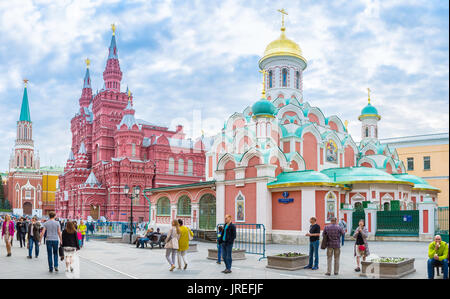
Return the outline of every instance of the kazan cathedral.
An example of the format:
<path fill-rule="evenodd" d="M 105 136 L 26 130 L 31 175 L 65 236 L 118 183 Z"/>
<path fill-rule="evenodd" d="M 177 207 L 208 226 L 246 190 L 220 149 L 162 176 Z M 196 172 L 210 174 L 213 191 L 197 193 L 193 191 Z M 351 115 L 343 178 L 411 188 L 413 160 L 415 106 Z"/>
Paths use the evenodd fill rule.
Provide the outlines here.
<path fill-rule="evenodd" d="M 324 115 L 320 108 L 313 106 L 303 98 L 303 76 L 307 63 L 298 44 L 287 38 L 283 20 L 280 36 L 266 47 L 263 57 L 259 61 L 259 67 L 264 76 L 262 97 L 251 106 L 233 114 L 229 117 L 220 133 L 216 135 L 206 155 L 205 182 L 151 189 L 151 203 L 156 213 L 150 217 L 151 223 L 160 226 L 165 217 L 174 217 L 179 199 L 187 196 L 192 203 L 191 219 L 193 227 L 207 230 L 224 221 L 224 214 L 232 215 L 233 223 L 264 224 L 268 241 L 279 243 L 301 243 L 310 226 L 309 219 L 314 215 L 322 229 L 333 217 L 344 218 L 351 224 L 351 210 L 359 207 L 370 208 L 374 211 L 395 208 L 399 210 L 416 209 L 420 203 L 429 200 L 431 205 L 436 205 L 438 189 L 427 184 L 423 179 L 405 173 L 405 167 L 394 149 L 380 143 L 378 139 L 378 123 L 381 119 L 379 112 L 370 102 L 370 92 L 367 106 L 363 108 L 358 118 L 361 123 L 361 141 L 358 145 L 349 133 L 345 125 L 337 115 Z M 170 203 L 175 212 L 162 214 L 162 205 Z M 205 193 L 210 193 L 215 202 L 201 201 Z M 369 232 L 372 224 L 369 212 Z"/>

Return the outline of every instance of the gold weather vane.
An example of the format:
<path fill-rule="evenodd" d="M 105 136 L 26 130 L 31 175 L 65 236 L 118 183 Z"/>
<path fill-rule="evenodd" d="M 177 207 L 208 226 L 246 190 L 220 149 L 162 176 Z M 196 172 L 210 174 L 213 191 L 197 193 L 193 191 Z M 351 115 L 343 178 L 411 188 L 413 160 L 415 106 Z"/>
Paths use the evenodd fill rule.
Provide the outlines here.
<path fill-rule="evenodd" d="M 282 29 L 286 28 L 285 27 L 284 22 L 284 15 L 288 15 L 288 13 L 284 10 L 286 9 L 278 9 L 278 12 L 280 12 L 282 16 Z"/>
<path fill-rule="evenodd" d="M 24 85 L 26 89 L 27 85 L 27 84 L 29 80 L 27 79 L 23 79 Z"/>
<path fill-rule="evenodd" d="M 262 98 L 266 98 L 265 93 L 266 95 L 265 88 L 266 83 L 265 85 L 266 74 L 267 74 L 269 73 L 265 70 L 260 70 L 259 72 L 263 74 L 263 83 Z"/>
<path fill-rule="evenodd" d="M 90 61 L 88 57 L 85 61 L 87 67 L 88 69 L 90 65 Z"/>
<path fill-rule="evenodd" d="M 370 92 L 371 92 L 370 88 L 367 88 L 368 92 L 368 102 L 370 105 Z"/>
<path fill-rule="evenodd" d="M 115 35 L 115 33 L 116 27 L 114 23 L 112 25 L 111 23 L 112 32 L 113 30 L 113 35 Z"/>

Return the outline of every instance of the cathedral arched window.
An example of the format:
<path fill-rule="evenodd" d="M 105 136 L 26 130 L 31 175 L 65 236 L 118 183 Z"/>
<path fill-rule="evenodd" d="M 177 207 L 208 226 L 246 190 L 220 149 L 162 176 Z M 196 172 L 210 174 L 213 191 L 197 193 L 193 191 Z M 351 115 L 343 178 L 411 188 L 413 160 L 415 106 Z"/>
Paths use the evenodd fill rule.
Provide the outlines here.
<path fill-rule="evenodd" d="M 174 172 L 174 160 L 173 158 L 169 158 L 168 171 L 171 174 L 175 173 Z"/>
<path fill-rule="evenodd" d="M 178 165 L 178 174 L 182 175 L 184 172 L 184 160 L 180 159 L 179 158 Z"/>
<path fill-rule="evenodd" d="M 187 171 L 188 175 L 193 175 L 193 162 L 192 160 L 188 160 L 188 167 Z"/>
<path fill-rule="evenodd" d="M 282 71 L 282 86 L 285 87 L 287 86 L 287 69 L 284 68 Z"/>
<path fill-rule="evenodd" d="M 136 144 L 134 143 L 132 143 L 132 156 L 135 157 L 136 153 Z"/>
<path fill-rule="evenodd" d="M 30 166 L 33 167 L 33 158 L 31 155 L 30 160 Z"/>
<path fill-rule="evenodd" d="M 300 87 L 300 75 L 299 71 L 296 71 L 296 88 L 299 89 Z"/>
<path fill-rule="evenodd" d="M 19 167 L 20 162 L 19 155 L 17 158 L 17 167 Z"/>
<path fill-rule="evenodd" d="M 367 126 L 365 129 L 365 136 L 368 137 L 369 137 L 369 130 Z"/>
<path fill-rule="evenodd" d="M 24 167 L 26 167 L 26 156 L 24 156 Z"/>
<path fill-rule="evenodd" d="M 272 88 L 273 86 L 273 72 L 271 71 L 269 71 L 269 88 Z"/>

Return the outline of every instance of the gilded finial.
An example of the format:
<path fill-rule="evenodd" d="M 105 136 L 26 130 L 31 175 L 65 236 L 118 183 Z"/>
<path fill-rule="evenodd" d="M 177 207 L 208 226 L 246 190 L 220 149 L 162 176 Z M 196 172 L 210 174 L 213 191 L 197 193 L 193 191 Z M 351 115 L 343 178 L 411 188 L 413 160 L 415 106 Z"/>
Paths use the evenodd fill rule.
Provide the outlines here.
<path fill-rule="evenodd" d="M 130 102 L 131 98 L 131 92 L 128 88 L 128 99 Z"/>
<path fill-rule="evenodd" d="M 262 82 L 263 87 L 262 92 L 262 98 L 266 99 L 264 98 L 266 98 L 265 85 L 266 85 L 265 83 L 266 75 L 269 73 L 265 70 L 260 70 L 259 72 L 263 74 L 263 84 Z"/>
<path fill-rule="evenodd" d="M 111 23 L 112 32 L 113 30 L 113 35 L 115 35 L 115 33 L 116 27 L 114 23 L 112 25 Z"/>
<path fill-rule="evenodd" d="M 27 79 L 23 79 L 25 89 L 27 86 L 27 84 L 29 80 Z"/>
<path fill-rule="evenodd" d="M 282 16 L 282 24 L 281 31 L 284 31 L 285 29 L 284 16 L 289 14 L 284 10 L 286 9 L 278 9 L 278 12 L 280 12 Z"/>
<path fill-rule="evenodd" d="M 346 130 L 347 130 L 348 124 L 348 120 L 345 120 L 344 125 Z"/>
<path fill-rule="evenodd" d="M 85 62 L 87 67 L 88 69 L 90 65 L 90 61 L 89 58 L 86 58 Z"/>
<path fill-rule="evenodd" d="M 370 92 L 371 92 L 370 88 L 367 88 L 368 92 L 368 102 L 370 105 Z"/>

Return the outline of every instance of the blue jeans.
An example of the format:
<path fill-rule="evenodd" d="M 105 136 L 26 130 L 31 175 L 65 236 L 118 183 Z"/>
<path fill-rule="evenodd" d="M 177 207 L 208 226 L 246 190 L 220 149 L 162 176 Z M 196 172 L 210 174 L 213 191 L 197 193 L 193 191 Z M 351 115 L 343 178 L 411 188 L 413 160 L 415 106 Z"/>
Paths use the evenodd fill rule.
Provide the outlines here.
<path fill-rule="evenodd" d="M 229 244 L 222 243 L 222 254 L 225 265 L 227 270 L 231 270 L 232 262 L 232 253 L 233 243 Z"/>
<path fill-rule="evenodd" d="M 444 279 L 448 279 L 448 259 L 445 259 L 441 261 L 438 261 L 434 259 L 428 259 L 428 278 L 430 279 L 434 279 L 434 266 L 437 265 L 442 265 L 443 277 Z"/>
<path fill-rule="evenodd" d="M 222 254 L 222 248 L 221 244 L 219 244 L 217 245 L 218 251 L 218 262 L 221 262 Z"/>
<path fill-rule="evenodd" d="M 346 234 L 342 235 L 342 247 L 344 245 L 345 235 Z"/>
<path fill-rule="evenodd" d="M 49 269 L 49 270 L 53 270 L 53 266 L 56 268 L 58 268 L 58 249 L 59 241 L 55 240 L 47 240 L 46 242 L 48 259 Z"/>
<path fill-rule="evenodd" d="M 150 240 L 148 239 L 150 238 L 148 238 L 144 237 L 146 238 L 141 238 L 140 237 L 139 242 L 141 246 L 141 248 L 144 248 L 144 243 Z"/>
<path fill-rule="evenodd" d="M 39 242 L 32 237 L 30 237 L 29 242 L 29 257 L 33 257 L 32 256 L 33 243 L 35 246 L 35 256 L 38 257 L 39 253 Z"/>
<path fill-rule="evenodd" d="M 313 267 L 313 256 L 314 258 L 314 267 L 318 267 L 319 261 L 319 240 L 315 240 L 317 241 L 310 241 L 309 260 L 308 268 L 309 267 Z"/>

